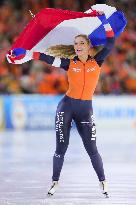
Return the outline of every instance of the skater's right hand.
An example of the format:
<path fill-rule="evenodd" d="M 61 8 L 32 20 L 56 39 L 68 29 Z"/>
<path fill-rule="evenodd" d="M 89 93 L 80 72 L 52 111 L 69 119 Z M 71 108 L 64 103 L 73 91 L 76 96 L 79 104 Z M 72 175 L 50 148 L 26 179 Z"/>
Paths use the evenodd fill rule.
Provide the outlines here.
<path fill-rule="evenodd" d="M 16 60 L 20 60 L 23 59 L 26 55 L 26 50 L 23 48 L 16 48 L 14 49 L 9 51 L 7 56 L 8 58 L 11 62 L 11 63 L 15 63 Z"/>

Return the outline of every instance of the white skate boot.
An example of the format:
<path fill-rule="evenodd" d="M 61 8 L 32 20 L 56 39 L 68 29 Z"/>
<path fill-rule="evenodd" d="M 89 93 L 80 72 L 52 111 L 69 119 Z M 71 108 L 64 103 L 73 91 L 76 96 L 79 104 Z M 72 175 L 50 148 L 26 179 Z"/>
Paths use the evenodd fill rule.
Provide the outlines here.
<path fill-rule="evenodd" d="M 58 181 L 53 181 L 51 187 L 48 192 L 47 195 L 50 196 L 54 196 L 52 195 L 56 192 L 58 185 Z"/>
<path fill-rule="evenodd" d="M 108 191 L 108 186 L 106 180 L 102 181 L 100 183 L 100 188 L 102 193 L 104 194 L 105 198 L 109 198 Z"/>

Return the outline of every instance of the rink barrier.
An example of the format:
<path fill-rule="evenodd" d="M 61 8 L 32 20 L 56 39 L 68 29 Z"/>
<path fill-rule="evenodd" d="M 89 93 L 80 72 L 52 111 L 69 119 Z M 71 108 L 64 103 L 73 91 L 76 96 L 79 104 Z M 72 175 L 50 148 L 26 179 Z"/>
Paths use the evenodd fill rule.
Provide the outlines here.
<path fill-rule="evenodd" d="M 54 129 L 55 112 L 57 107 L 58 102 L 60 101 L 63 96 L 39 95 L 12 95 L 8 96 L 0 96 L 0 129 L 22 129 L 31 130 L 38 129 L 36 130 L 42 129 L 40 130 L 49 129 Z M 112 125 L 115 123 L 120 127 L 122 124 L 126 126 L 132 124 L 130 125 L 136 126 L 136 96 L 95 96 L 93 100 L 94 116 L 96 124 L 108 126 Z"/>

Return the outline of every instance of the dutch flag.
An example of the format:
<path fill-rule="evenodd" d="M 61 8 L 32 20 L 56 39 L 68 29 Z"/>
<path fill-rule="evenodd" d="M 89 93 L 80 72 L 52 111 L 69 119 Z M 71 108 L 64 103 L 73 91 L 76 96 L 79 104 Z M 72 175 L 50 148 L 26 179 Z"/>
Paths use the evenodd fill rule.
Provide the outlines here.
<path fill-rule="evenodd" d="M 84 12 L 78 12 L 66 10 L 49 8 L 42 9 L 28 24 L 19 36 L 15 43 L 13 45 L 11 49 L 6 56 L 9 63 L 20 64 L 24 63 L 31 60 L 31 55 L 29 57 L 29 52 L 25 53 L 25 50 L 29 50 L 30 52 L 37 52 L 46 53 L 46 50 L 52 46 L 63 44 L 61 45 L 73 45 L 74 37 L 79 34 L 85 34 L 89 36 L 92 45 L 95 46 L 104 45 L 106 42 L 106 37 L 104 28 L 100 19 L 101 18 L 96 11 L 103 11 L 115 34 L 115 37 L 118 37 L 123 31 L 125 27 L 127 22 L 125 17 L 123 13 L 119 11 L 114 7 L 109 6 L 105 4 L 97 4 L 93 6 L 88 11 Z M 11 54 L 15 54 L 16 57 L 12 61 Z"/>

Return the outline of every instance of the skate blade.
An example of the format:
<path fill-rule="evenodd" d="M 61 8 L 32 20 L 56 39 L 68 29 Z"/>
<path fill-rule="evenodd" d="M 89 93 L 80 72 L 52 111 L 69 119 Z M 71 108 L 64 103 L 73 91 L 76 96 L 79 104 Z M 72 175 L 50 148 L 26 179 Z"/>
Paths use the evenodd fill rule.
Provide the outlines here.
<path fill-rule="evenodd" d="M 52 197 L 53 195 L 54 194 L 48 193 L 47 192 L 47 197 Z"/>
<path fill-rule="evenodd" d="M 104 193 L 105 198 L 109 198 L 109 197 L 108 193 Z"/>

